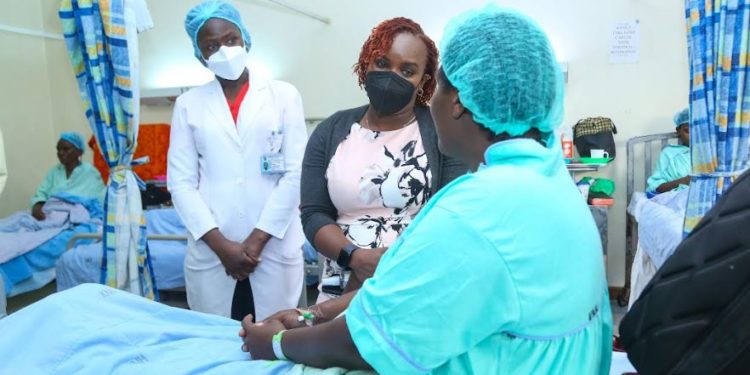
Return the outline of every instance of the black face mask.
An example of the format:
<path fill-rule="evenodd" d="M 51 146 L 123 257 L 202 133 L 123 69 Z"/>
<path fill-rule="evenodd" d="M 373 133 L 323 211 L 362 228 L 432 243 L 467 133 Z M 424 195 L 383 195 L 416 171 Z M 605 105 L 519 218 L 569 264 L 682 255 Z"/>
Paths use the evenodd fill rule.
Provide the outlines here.
<path fill-rule="evenodd" d="M 378 115 L 390 115 L 395 113 L 404 108 L 411 100 L 415 90 L 415 86 L 409 81 L 395 73 L 390 71 L 371 71 L 366 74 L 365 88 L 371 104 Z"/>

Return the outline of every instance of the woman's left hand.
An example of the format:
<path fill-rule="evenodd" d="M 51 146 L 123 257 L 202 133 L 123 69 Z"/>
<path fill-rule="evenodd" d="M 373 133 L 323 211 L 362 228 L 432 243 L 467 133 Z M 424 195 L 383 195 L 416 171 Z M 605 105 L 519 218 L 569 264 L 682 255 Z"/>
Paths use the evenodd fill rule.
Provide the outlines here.
<path fill-rule="evenodd" d="M 268 320 L 256 324 L 252 322 L 252 315 L 247 315 L 242 322 L 242 329 L 239 336 L 244 337 L 244 343 L 242 347 L 242 351 L 249 352 L 253 360 L 273 360 L 277 359 L 273 351 L 272 340 L 273 336 L 284 329 L 284 325 L 279 320 Z"/>
<path fill-rule="evenodd" d="M 251 271 L 252 273 L 255 267 L 262 261 L 261 255 L 263 250 L 265 246 L 271 238 L 271 235 L 263 231 L 256 228 L 251 233 L 242 244 L 243 246 L 243 251 L 249 258 L 254 259 L 255 265 Z"/>
<path fill-rule="evenodd" d="M 254 264 L 250 272 L 252 273 L 262 260 L 261 255 L 263 248 L 254 243 L 250 243 L 244 242 L 242 247 L 244 254 L 252 260 Z"/>

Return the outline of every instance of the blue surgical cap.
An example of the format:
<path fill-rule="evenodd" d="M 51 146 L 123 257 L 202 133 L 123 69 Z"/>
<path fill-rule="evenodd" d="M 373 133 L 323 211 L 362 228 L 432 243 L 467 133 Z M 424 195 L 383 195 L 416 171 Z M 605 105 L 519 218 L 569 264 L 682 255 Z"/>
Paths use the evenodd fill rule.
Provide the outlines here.
<path fill-rule="evenodd" d="M 68 142 L 78 149 L 83 152 L 84 150 L 84 144 L 83 139 L 79 133 L 75 132 L 61 132 L 59 140 L 63 140 Z"/>
<path fill-rule="evenodd" d="M 441 44 L 442 68 L 448 80 L 457 90 L 462 104 L 472 112 L 474 120 L 497 134 L 505 132 L 512 136 L 520 136 L 534 127 L 544 133 L 550 133 L 561 123 L 563 108 L 563 84 L 562 73 L 556 59 L 552 46 L 543 30 L 532 20 L 516 12 L 493 5 L 488 5 L 480 10 L 472 10 L 464 13 L 451 20 L 446 27 Z"/>
<path fill-rule="evenodd" d="M 215 18 L 222 19 L 233 23 L 241 32 L 245 47 L 248 51 L 251 46 L 251 41 L 250 34 L 243 25 L 239 11 L 232 5 L 226 1 L 216 0 L 207 0 L 197 5 L 190 10 L 187 15 L 184 23 L 185 29 L 193 44 L 195 57 L 205 65 L 205 63 L 198 46 L 198 33 L 208 19 Z"/>
<path fill-rule="evenodd" d="M 674 115 L 673 121 L 676 128 L 683 124 L 688 124 L 689 122 L 689 109 L 686 108 L 679 112 Z"/>

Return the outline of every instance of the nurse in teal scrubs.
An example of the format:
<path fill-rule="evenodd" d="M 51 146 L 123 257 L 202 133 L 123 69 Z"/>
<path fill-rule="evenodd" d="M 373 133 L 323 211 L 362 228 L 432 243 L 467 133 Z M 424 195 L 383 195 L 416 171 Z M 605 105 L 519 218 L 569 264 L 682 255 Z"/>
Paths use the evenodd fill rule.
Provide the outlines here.
<path fill-rule="evenodd" d="M 383 256 L 373 277 L 365 282 L 342 317 L 308 327 L 289 319 L 270 318 L 256 325 L 245 318 L 240 335 L 254 359 L 285 359 L 321 368 L 373 369 L 382 374 L 457 373 L 494 374 L 608 374 L 611 356 L 612 323 L 599 235 L 590 213 L 567 172 L 554 133 L 562 114 L 562 79 L 552 47 L 543 31 L 530 18 L 490 5 L 480 11 L 471 11 L 451 21 L 444 33 L 438 87 L 431 104 L 442 152 L 465 162 L 475 170 L 444 187 L 422 210 L 413 223 Z"/>

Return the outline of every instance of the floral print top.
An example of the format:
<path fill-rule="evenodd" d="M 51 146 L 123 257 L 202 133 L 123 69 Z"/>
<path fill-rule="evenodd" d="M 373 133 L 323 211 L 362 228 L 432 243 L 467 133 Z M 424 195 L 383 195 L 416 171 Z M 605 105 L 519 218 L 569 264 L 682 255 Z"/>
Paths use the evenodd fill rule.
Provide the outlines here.
<path fill-rule="evenodd" d="M 326 174 L 329 193 L 332 202 L 338 211 L 337 223 L 351 242 L 363 248 L 389 247 L 416 215 L 425 203 L 429 195 L 432 178 L 417 121 L 413 122 L 398 130 L 379 132 L 369 130 L 356 123 L 351 126 L 350 133 L 338 146 L 328 166 Z M 328 259 L 324 268 L 324 278 L 342 274 L 335 261 Z"/>

